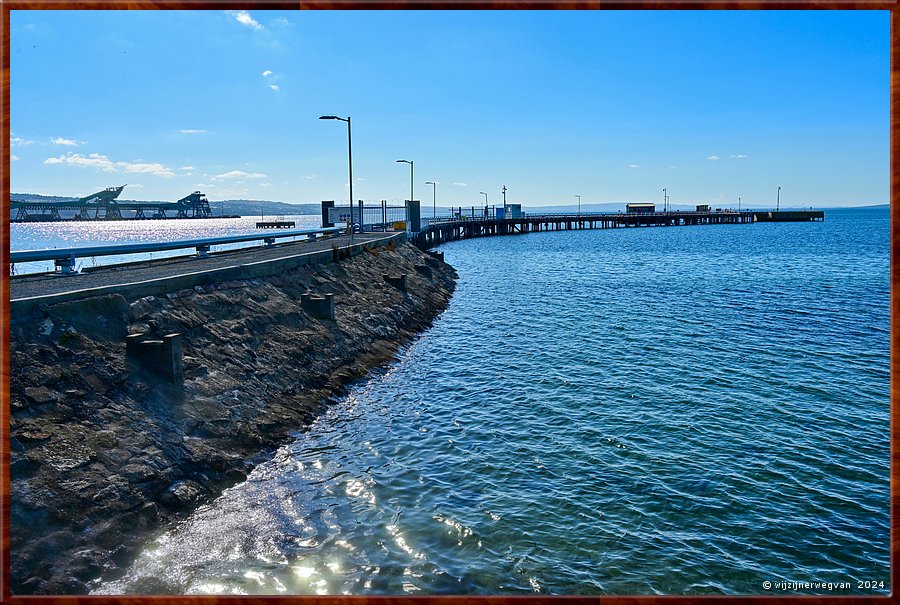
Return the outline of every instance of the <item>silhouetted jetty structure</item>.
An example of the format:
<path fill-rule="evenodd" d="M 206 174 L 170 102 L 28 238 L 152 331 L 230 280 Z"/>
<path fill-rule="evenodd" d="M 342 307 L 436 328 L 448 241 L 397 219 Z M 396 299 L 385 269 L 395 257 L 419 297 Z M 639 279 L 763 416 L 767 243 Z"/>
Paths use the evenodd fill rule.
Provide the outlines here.
<path fill-rule="evenodd" d="M 294 228 L 296 224 L 295 221 L 276 220 L 274 221 L 260 221 L 256 222 L 256 229 L 267 229 L 290 228 Z"/>
<path fill-rule="evenodd" d="M 10 220 L 15 223 L 30 222 L 49 222 L 66 220 L 87 221 L 177 219 L 240 218 L 234 215 L 213 217 L 206 195 L 197 190 L 175 202 L 166 202 L 116 201 L 126 185 L 110 187 L 87 196 L 73 200 L 55 201 L 34 201 L 10 200 L 11 215 L 15 210 L 15 217 Z M 65 219 L 60 212 L 72 215 Z"/>

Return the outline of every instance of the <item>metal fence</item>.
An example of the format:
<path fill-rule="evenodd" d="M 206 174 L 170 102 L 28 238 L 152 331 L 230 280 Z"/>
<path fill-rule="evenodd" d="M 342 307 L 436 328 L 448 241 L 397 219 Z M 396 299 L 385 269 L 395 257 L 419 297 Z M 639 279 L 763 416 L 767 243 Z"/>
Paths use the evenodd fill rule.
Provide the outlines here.
<path fill-rule="evenodd" d="M 338 227 L 313 229 L 284 231 L 273 233 L 229 236 L 191 240 L 119 245 L 21 251 L 9 252 L 10 275 L 15 275 L 15 264 L 40 261 L 54 261 L 57 271 L 66 274 L 75 273 L 77 259 L 104 256 L 119 256 L 150 253 L 164 251 L 195 249 L 197 255 L 202 257 L 208 254 L 212 246 L 257 241 L 263 241 L 267 247 L 274 245 L 277 238 L 304 237 L 313 240 L 320 236 L 340 234 L 344 230 Z"/>

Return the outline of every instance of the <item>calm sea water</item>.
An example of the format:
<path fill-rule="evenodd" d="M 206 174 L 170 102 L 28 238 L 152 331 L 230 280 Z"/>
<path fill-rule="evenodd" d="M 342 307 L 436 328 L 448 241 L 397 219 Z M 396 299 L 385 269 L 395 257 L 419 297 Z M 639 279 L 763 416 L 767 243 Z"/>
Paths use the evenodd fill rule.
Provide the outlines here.
<path fill-rule="evenodd" d="M 257 221 L 276 219 L 270 216 L 265 218 L 246 216 L 236 219 L 182 219 L 139 221 L 74 221 L 10 224 L 10 251 L 37 250 L 107 245 L 118 245 L 187 240 L 248 234 L 270 234 L 285 230 L 260 230 L 255 227 Z M 124 256 L 118 255 L 90 257 L 79 259 L 78 268 L 195 254 L 194 248 Z M 278 220 L 296 221 L 295 230 L 321 227 L 321 217 L 307 215 L 278 217 Z M 35 273 L 54 270 L 54 262 L 41 262 L 19 263 L 15 268 L 16 274 Z M 219 251 L 261 245 L 262 241 L 214 246 L 210 250 Z M 291 241 L 297 238 L 290 238 L 278 241 Z"/>
<path fill-rule="evenodd" d="M 879 210 L 828 211 L 824 222 L 544 233 L 456 242 L 441 247 L 461 277 L 449 309 L 392 364 L 362 383 L 248 478 L 150 543 L 123 579 L 97 586 L 97 593 L 153 592 L 250 594 L 437 593 L 886 594 L 889 590 L 889 338 L 889 213 Z M 786 590 L 780 582 L 837 583 Z"/>

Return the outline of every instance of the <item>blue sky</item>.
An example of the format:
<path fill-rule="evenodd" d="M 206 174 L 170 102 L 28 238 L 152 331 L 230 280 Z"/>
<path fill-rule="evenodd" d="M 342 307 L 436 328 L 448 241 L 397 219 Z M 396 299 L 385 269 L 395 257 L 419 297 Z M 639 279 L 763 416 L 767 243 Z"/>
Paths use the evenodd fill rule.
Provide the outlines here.
<path fill-rule="evenodd" d="M 889 13 L 885 11 L 302 11 L 11 11 L 11 191 L 55 195 L 84 195 L 108 186 L 128 183 L 123 199 L 175 200 L 199 188 L 213 200 L 241 198 L 307 203 L 348 198 L 346 124 L 317 118 L 325 113 L 352 117 L 354 198 L 400 202 L 409 196 L 409 166 L 395 159 L 415 161 L 415 197 L 430 203 L 433 191 L 424 181 L 436 181 L 438 205 L 470 205 L 500 202 L 504 184 L 509 202 L 533 206 L 582 203 L 661 200 L 664 186 L 673 204 L 710 203 L 770 207 L 780 185 L 782 204 L 821 207 L 889 202 Z"/>

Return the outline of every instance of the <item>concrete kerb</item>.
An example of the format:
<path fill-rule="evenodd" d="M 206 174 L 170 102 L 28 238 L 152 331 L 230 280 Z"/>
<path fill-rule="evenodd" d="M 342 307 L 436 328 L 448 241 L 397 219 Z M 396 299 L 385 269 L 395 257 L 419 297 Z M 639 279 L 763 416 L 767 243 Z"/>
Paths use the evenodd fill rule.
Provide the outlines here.
<path fill-rule="evenodd" d="M 202 285 L 242 279 L 251 279 L 270 276 L 305 265 L 325 264 L 333 262 L 333 250 L 325 250 L 244 264 L 131 283 L 113 285 L 67 292 L 52 295 L 15 299 L 10 301 L 10 317 L 23 316 L 42 305 L 51 305 L 56 303 L 112 294 L 120 294 L 129 301 L 148 296 L 156 296 Z M 358 255 L 367 249 L 373 249 L 393 243 L 399 243 L 406 240 L 406 234 L 401 232 L 373 241 L 342 247 L 338 250 L 348 251 L 350 257 Z"/>

